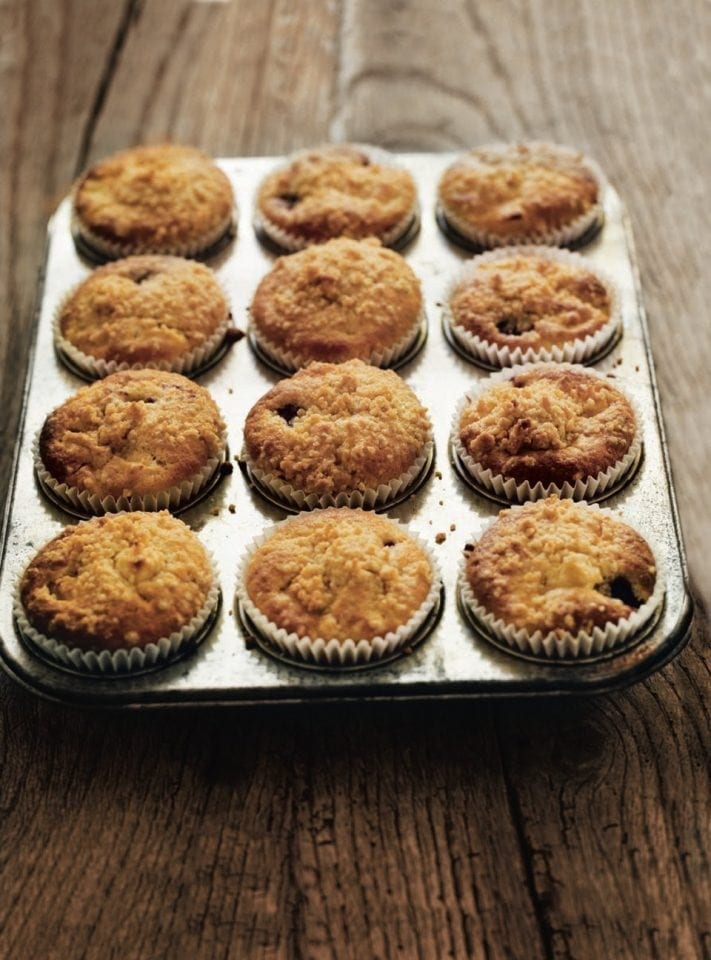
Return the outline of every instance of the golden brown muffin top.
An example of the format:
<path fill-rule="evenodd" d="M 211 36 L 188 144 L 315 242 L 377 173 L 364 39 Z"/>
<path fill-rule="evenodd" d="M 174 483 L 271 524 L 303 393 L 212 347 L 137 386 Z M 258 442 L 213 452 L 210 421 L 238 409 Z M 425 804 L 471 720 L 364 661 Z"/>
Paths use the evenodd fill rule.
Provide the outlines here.
<path fill-rule="evenodd" d="M 207 390 L 179 374 L 150 370 L 136 370 L 116 373 L 83 388 L 48 416 L 41 432 L 39 449 L 41 460 L 54 479 L 100 497 L 143 496 L 157 494 L 196 476 L 211 459 L 222 456 L 224 444 L 224 425 L 217 407 Z"/>
<path fill-rule="evenodd" d="M 519 254 L 511 257 L 482 263 L 456 286 L 450 299 L 452 324 L 485 341 L 503 347 L 539 350 L 563 345 L 596 333 L 611 319 L 612 304 L 610 294 L 603 282 L 590 270 L 576 264 L 547 259 L 539 255 Z"/>
<path fill-rule="evenodd" d="M 340 364 L 311 363 L 291 377 L 278 383 L 256 403 L 247 416 L 244 433 L 246 452 L 253 465 L 306 493 L 335 495 L 341 492 L 362 491 L 396 479 L 412 466 L 431 436 L 431 426 L 427 412 L 410 388 L 395 373 L 370 366 L 358 359 Z"/>
<path fill-rule="evenodd" d="M 502 149 L 486 148 L 472 151 L 459 159 L 446 170 L 439 183 L 439 196 L 445 215 L 450 214 L 456 226 L 458 221 L 471 229 L 510 242 L 520 237 L 550 233 L 568 225 L 598 204 L 598 183 L 581 155 L 540 144 L 514 144 Z"/>
<path fill-rule="evenodd" d="M 192 260 L 170 256 L 145 255 L 130 257 L 102 266 L 90 274 L 63 305 L 58 319 L 61 335 L 88 356 L 108 362 L 135 364 L 177 361 L 203 345 L 228 319 L 229 308 L 219 284 L 209 268 Z"/>
<path fill-rule="evenodd" d="M 132 147 L 96 162 L 80 179 L 75 190 L 74 207 L 80 228 L 85 227 L 100 240 L 123 247 L 128 252 L 176 253 L 186 247 L 200 249 L 213 243 L 230 224 L 234 202 L 232 189 L 228 179 L 207 154 L 196 148 L 174 144 Z"/>
<path fill-rule="evenodd" d="M 308 243 L 320 243 L 335 237 L 345 236 L 357 239 L 372 236 L 385 238 L 402 223 L 404 229 L 416 203 L 416 187 L 408 171 L 372 161 L 366 152 L 349 145 L 323 147 L 298 154 L 285 166 L 268 175 L 259 188 L 257 206 L 264 219 L 297 238 Z"/>
<path fill-rule="evenodd" d="M 165 512 L 149 513 L 137 512 L 100 517 L 67 528 L 38 552 L 22 576 L 20 598 L 29 622 L 41 633 L 59 642 L 86 650 L 114 650 L 131 647 L 144 647 L 183 628 L 203 608 L 212 585 L 213 575 L 206 551 L 196 536 L 184 523 Z"/>
<path fill-rule="evenodd" d="M 355 240 L 341 237 L 279 259 L 258 286 L 251 307 L 252 321 L 259 335 L 274 345 L 290 352 L 303 364 L 313 360 L 339 362 L 354 358 L 369 360 L 374 353 L 394 347 L 416 329 L 422 310 L 422 297 L 419 281 L 404 259 L 398 254 L 381 246 L 377 239 Z"/>
<path fill-rule="evenodd" d="M 320 510 L 301 515 L 279 526 L 266 542 L 257 548 L 248 565 L 245 581 L 248 596 L 261 612 L 278 627 L 302 637 L 357 641 L 382 637 L 406 624 L 427 598 L 433 581 L 432 565 L 424 548 L 398 524 L 377 514 L 343 508 Z"/>
<path fill-rule="evenodd" d="M 497 520 L 467 554 L 466 577 L 478 602 L 489 612 L 506 623 L 533 632 L 578 633 L 627 618 L 651 597 L 657 576 L 654 557 L 646 541 L 629 526 L 592 506 L 552 497 L 500 512 Z"/>
<path fill-rule="evenodd" d="M 598 474 L 619 461 L 627 453 L 636 433 L 636 418 L 629 400 L 611 383 L 582 368 L 551 364 L 541 364 L 525 369 L 504 381 L 493 385 L 465 405 L 460 418 L 460 441 L 474 461 L 495 474 L 523 482 L 561 485 Z"/>

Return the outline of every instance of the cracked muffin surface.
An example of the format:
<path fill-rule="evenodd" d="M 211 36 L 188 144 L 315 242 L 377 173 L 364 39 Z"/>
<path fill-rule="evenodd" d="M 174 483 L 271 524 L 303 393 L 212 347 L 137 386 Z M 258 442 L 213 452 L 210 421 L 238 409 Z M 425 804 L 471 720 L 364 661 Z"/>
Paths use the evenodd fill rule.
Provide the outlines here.
<path fill-rule="evenodd" d="M 229 307 L 220 286 L 211 270 L 202 264 L 179 257 L 146 255 L 125 258 L 105 265 L 92 272 L 63 305 L 58 318 L 60 334 L 75 347 L 90 357 L 110 362 L 141 365 L 179 360 L 204 344 L 229 319 Z"/>
<path fill-rule="evenodd" d="M 398 524 L 375 513 L 332 508 L 301 515 L 280 525 L 269 538 L 256 549 L 247 567 L 245 578 L 246 593 L 258 609 L 276 626 L 300 637 L 346 640 L 371 640 L 402 628 L 427 599 L 434 577 L 431 562 L 424 548 Z"/>
<path fill-rule="evenodd" d="M 100 497 L 145 496 L 159 493 L 194 477 L 214 458 L 223 454 L 225 428 L 218 409 L 208 391 L 180 374 L 151 370 L 136 370 L 115 373 L 80 390 L 48 416 L 40 434 L 39 453 L 43 464 L 56 481 Z"/>
<path fill-rule="evenodd" d="M 212 245 L 229 227 L 232 220 L 234 199 L 230 181 L 205 152 L 193 147 L 169 143 L 136 147 L 116 153 L 97 162 L 79 179 L 74 196 L 74 212 L 78 228 L 91 244 L 105 245 L 111 254 L 154 253 L 197 253 Z"/>
<path fill-rule="evenodd" d="M 629 526 L 594 507 L 552 497 L 503 512 L 466 554 L 465 575 L 476 600 L 485 610 L 506 623 L 533 633 L 540 629 L 543 634 L 587 631 L 626 619 L 653 595 L 657 572 L 653 553 L 644 538 Z"/>
<path fill-rule="evenodd" d="M 113 650 L 149 644 L 182 629 L 204 608 L 213 582 L 213 574 L 208 555 L 197 537 L 184 523 L 165 512 L 151 513 L 134 512 L 101 517 L 67 528 L 38 551 L 23 575 L 20 588 L 20 599 L 29 623 L 41 633 L 72 648 Z"/>
<path fill-rule="evenodd" d="M 339 364 L 311 363 L 289 378 L 279 382 L 254 405 L 247 417 L 244 431 L 245 449 L 251 464 L 306 493 L 331 494 L 376 488 L 397 478 L 409 469 L 431 440 L 431 425 L 427 412 L 411 389 L 395 373 L 370 366 L 358 359 Z"/>
<path fill-rule="evenodd" d="M 582 368 L 553 364 L 543 364 L 524 369 L 504 381 L 496 383 L 466 403 L 459 419 L 459 438 L 463 448 L 477 464 L 497 475 L 523 482 L 561 485 L 597 475 L 620 461 L 629 450 L 637 431 L 636 417 L 629 401 L 612 383 Z"/>
<path fill-rule="evenodd" d="M 392 348 L 417 331 L 423 307 L 423 301 L 419 281 L 404 259 L 397 253 L 381 246 L 377 239 L 357 240 L 341 238 L 278 259 L 271 270 L 259 284 L 251 305 L 251 319 L 258 336 L 274 347 L 287 351 L 302 365 L 311 361 L 342 362 L 356 357 L 367 361 L 376 353 Z"/>
<path fill-rule="evenodd" d="M 439 200 L 445 215 L 462 232 L 488 236 L 500 243 L 512 243 L 529 236 L 543 236 L 568 225 L 595 208 L 599 200 L 598 182 L 581 154 L 544 144 L 514 144 L 498 148 L 486 147 L 468 152 L 448 168 L 441 178 L 438 190 Z"/>
<path fill-rule="evenodd" d="M 612 300 L 609 290 L 598 276 L 582 264 L 558 262 L 536 254 L 518 254 L 509 258 L 497 259 L 479 264 L 473 272 L 455 286 L 449 301 L 453 325 L 484 341 L 502 347 L 541 350 L 563 345 L 596 333 L 610 321 L 612 314 Z"/>
<path fill-rule="evenodd" d="M 372 236 L 380 237 L 385 242 L 393 242 L 408 225 L 416 205 L 416 188 L 411 175 L 405 170 L 371 160 L 368 150 L 345 144 L 327 146 L 297 154 L 290 162 L 267 176 L 259 188 L 256 207 L 263 220 L 284 232 L 299 245 L 318 243 L 341 236 L 357 239 Z"/>

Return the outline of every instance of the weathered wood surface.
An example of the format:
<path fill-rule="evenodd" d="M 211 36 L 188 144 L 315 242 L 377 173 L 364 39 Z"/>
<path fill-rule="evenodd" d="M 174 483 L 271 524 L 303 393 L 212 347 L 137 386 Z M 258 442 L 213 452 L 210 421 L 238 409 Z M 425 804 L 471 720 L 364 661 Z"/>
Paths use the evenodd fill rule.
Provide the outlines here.
<path fill-rule="evenodd" d="M 548 0 L 393 0 L 188 2 L 184 0 L 0 0 L 0 249 L 1 495 L 5 492 L 47 215 L 85 162 L 124 145 L 171 136 L 222 154 L 278 152 L 333 136 L 376 141 L 392 147 L 434 149 L 526 136 L 579 144 L 601 160 L 632 212 L 690 563 L 700 607 L 692 640 L 679 659 L 656 676 L 624 693 L 588 700 L 520 703 L 318 707 L 110 716 L 46 706 L 0 678 L 0 956 L 25 960 L 96 958 L 445 958 L 661 958 L 711 957 L 708 615 L 711 593 L 703 559 L 710 538 L 711 438 L 707 417 L 711 362 L 704 178 L 708 164 L 705 122 L 711 108 L 708 60 L 711 20 L 705 0 Z"/>

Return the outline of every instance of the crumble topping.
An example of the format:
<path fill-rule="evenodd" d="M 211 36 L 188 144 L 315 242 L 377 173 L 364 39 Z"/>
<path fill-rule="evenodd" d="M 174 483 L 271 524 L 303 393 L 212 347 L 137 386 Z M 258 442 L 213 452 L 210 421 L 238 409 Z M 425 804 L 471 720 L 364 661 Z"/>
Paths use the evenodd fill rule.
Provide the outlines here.
<path fill-rule="evenodd" d="M 84 353 L 95 358 L 118 363 L 138 364 L 179 359 L 204 344 L 228 318 L 229 309 L 219 284 L 208 267 L 176 256 L 147 256 L 127 257 L 99 268 L 85 280 L 62 308 L 59 323 L 62 335 Z"/>
<path fill-rule="evenodd" d="M 221 456 L 224 445 L 224 426 L 219 411 L 207 390 L 181 375 L 153 370 L 137 370 L 115 373 L 80 390 L 47 417 L 40 436 L 40 456 L 49 473 L 60 482 L 101 497 L 142 496 L 159 493 L 196 476 L 210 459 Z"/>
<path fill-rule="evenodd" d="M 252 320 L 259 333 L 268 341 L 292 353 L 303 363 L 313 360 L 339 362 L 354 358 L 368 360 L 373 353 L 395 346 L 417 327 L 423 304 L 419 281 L 400 254 L 380 246 L 378 239 L 358 241 L 342 237 L 279 259 L 257 288 L 251 307 Z"/>
<path fill-rule="evenodd" d="M 466 555 L 466 577 L 478 602 L 487 610 L 508 624 L 534 632 L 580 632 L 627 618 L 651 596 L 657 578 L 654 557 L 646 541 L 630 527 L 593 507 L 553 497 L 500 512 L 498 519 Z"/>
<path fill-rule="evenodd" d="M 247 452 L 254 465 L 303 491 L 320 495 L 376 488 L 395 479 L 410 468 L 431 437 L 431 426 L 427 412 L 413 392 L 394 372 L 371 367 L 358 359 L 341 364 L 311 363 L 290 378 L 280 381 L 252 408 L 246 420 L 244 435 Z"/>
<path fill-rule="evenodd" d="M 416 189 L 411 175 L 404 170 L 372 162 L 364 152 L 346 146 L 329 146 L 299 154 L 289 163 L 266 177 L 259 190 L 257 204 L 263 216 L 283 230 L 309 242 L 319 243 L 338 236 L 357 238 L 372 236 L 385 237 L 402 222 L 403 228 L 416 203 Z"/>
<path fill-rule="evenodd" d="M 212 584 L 213 574 L 207 554 L 199 540 L 186 525 L 166 512 L 150 513 L 133 512 L 101 517 L 67 528 L 38 552 L 24 573 L 21 588 L 21 601 L 29 621 L 40 632 L 60 642 L 85 649 L 112 649 L 147 645 L 182 629 L 203 607 Z"/>
<path fill-rule="evenodd" d="M 231 219 L 234 200 L 230 181 L 207 154 L 196 148 L 172 144 L 136 147 L 116 153 L 96 163 L 80 178 L 75 195 L 75 211 L 79 221 L 100 238 L 109 242 L 152 249 L 200 245 L 206 238 L 209 242 L 222 225 L 226 229 Z"/>
<path fill-rule="evenodd" d="M 369 640 L 396 630 L 405 624 L 427 598 L 433 579 L 432 567 L 424 549 L 396 523 L 376 514 L 346 509 L 317 510 L 281 525 L 271 537 L 255 551 L 246 572 L 246 590 L 252 601 L 271 622 L 287 631 L 311 638 Z"/>
<path fill-rule="evenodd" d="M 450 304 L 454 324 L 485 341 L 503 346 L 542 349 L 564 344 L 597 332 L 611 319 L 611 296 L 600 279 L 592 272 L 580 266 L 546 259 L 535 255 L 517 255 L 512 257 L 480 264 L 472 275 L 461 282 L 454 290 Z"/>

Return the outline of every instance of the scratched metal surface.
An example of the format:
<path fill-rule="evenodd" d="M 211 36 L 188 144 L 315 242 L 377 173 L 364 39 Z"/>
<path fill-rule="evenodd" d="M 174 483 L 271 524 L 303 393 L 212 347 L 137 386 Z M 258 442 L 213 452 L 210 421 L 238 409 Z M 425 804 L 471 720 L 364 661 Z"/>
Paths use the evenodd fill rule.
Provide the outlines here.
<path fill-rule="evenodd" d="M 13 626 L 11 597 L 17 577 L 33 553 L 72 519 L 50 504 L 36 487 L 29 445 L 47 413 L 83 384 L 55 358 L 50 327 L 55 306 L 65 291 L 89 272 L 89 266 L 78 257 L 70 237 L 68 201 L 64 201 L 49 224 L 47 262 L 38 315 L 36 347 L 29 366 L 24 425 L 18 438 L 15 482 L 6 511 L 0 577 L 0 659 L 10 674 L 37 693 L 62 701 L 105 706 L 146 706 L 249 702 L 551 694 L 590 692 L 633 683 L 668 661 L 683 646 L 691 615 L 683 554 L 660 417 L 630 229 L 619 196 L 609 187 L 604 198 L 606 221 L 601 234 L 580 252 L 593 263 L 603 266 L 618 282 L 623 299 L 624 336 L 610 355 L 596 365 L 637 401 L 642 414 L 645 447 L 642 465 L 631 483 L 603 504 L 634 524 L 656 543 L 664 560 L 667 589 L 664 611 L 652 632 L 634 646 L 611 657 L 576 665 L 528 661 L 501 651 L 476 634 L 457 607 L 455 585 L 462 549 L 500 507 L 469 490 L 458 478 L 449 462 L 448 437 L 453 407 L 469 385 L 488 374 L 458 357 L 443 338 L 439 305 L 449 278 L 469 255 L 450 244 L 438 230 L 434 215 L 435 186 L 452 154 L 403 154 L 401 159 L 418 181 L 422 211 L 422 231 L 403 253 L 423 282 L 430 332 L 422 352 L 399 371 L 432 413 L 437 447 L 435 471 L 421 490 L 389 512 L 429 540 L 442 568 L 445 589 L 443 613 L 433 633 L 410 654 L 392 663 L 352 672 L 313 671 L 278 662 L 245 641 L 234 604 L 236 569 L 245 544 L 260 530 L 286 515 L 250 490 L 239 468 L 224 479 L 207 499 L 181 514 L 217 558 L 224 600 L 211 633 L 189 656 L 165 668 L 139 676 L 105 679 L 79 676 L 47 664 L 27 650 Z M 276 162 L 273 157 L 220 160 L 234 186 L 241 212 L 237 240 L 211 264 L 229 293 L 237 326 L 246 329 L 248 304 L 256 286 L 275 258 L 258 243 L 251 226 L 251 206 L 257 183 Z M 243 421 L 250 407 L 278 378 L 253 355 L 245 337 L 217 365 L 198 380 L 211 390 L 229 425 L 229 444 L 233 454 L 240 450 Z M 443 544 L 434 543 L 439 532 L 447 534 Z"/>

